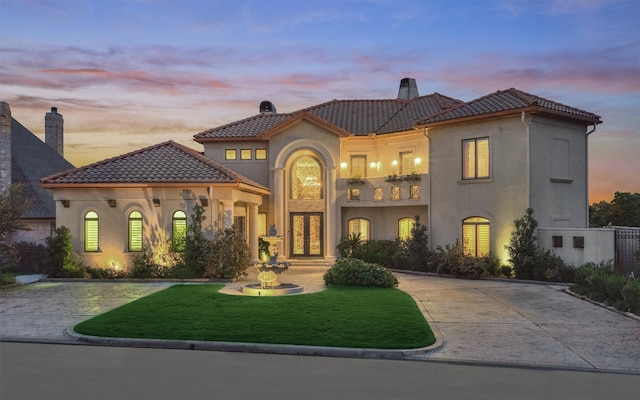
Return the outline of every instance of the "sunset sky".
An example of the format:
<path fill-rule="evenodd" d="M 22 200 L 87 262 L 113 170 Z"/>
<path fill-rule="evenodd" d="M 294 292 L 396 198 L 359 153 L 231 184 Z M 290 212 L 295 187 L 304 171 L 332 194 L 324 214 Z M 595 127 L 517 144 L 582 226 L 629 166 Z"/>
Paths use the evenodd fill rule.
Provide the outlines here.
<path fill-rule="evenodd" d="M 258 106 L 262 100 L 271 100 L 280 112 L 288 112 L 334 99 L 396 98 L 401 77 L 416 77 L 421 95 L 437 92 L 466 101 L 500 90 L 512 87 L 601 115 L 603 122 L 590 137 L 590 202 L 612 199 L 614 192 L 640 192 L 640 0 L 400 0 L 216 1 L 120 0 L 98 1 L 0 0 L 0 101 L 10 102 L 13 117 L 42 138 L 44 130 L 44 115 L 53 105 L 65 118 L 65 156 L 76 167 L 171 139 L 202 151 L 201 146 L 191 140 L 195 133 L 259 113 Z"/>

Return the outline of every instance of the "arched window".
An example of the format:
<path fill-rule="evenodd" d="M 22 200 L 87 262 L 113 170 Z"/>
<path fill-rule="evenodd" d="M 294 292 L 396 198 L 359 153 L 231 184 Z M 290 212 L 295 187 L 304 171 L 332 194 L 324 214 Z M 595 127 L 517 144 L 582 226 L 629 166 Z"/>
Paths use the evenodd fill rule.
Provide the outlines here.
<path fill-rule="evenodd" d="M 99 252 L 99 221 L 98 214 L 94 211 L 90 211 L 85 214 L 84 220 L 84 224 L 85 230 L 84 229 L 85 252 Z"/>
<path fill-rule="evenodd" d="M 370 224 L 369 220 L 361 218 L 353 218 L 348 221 L 348 236 L 350 237 L 355 234 L 360 234 L 360 239 L 363 241 L 368 241 L 370 238 Z"/>
<path fill-rule="evenodd" d="M 308 155 L 303 155 L 296 159 L 291 166 L 291 187 L 290 198 L 302 200 L 315 200 L 322 199 L 322 188 L 323 184 L 322 171 L 322 167 L 320 163 L 315 157 Z"/>
<path fill-rule="evenodd" d="M 415 219 L 408 217 L 398 220 L 398 236 L 400 240 L 407 240 L 412 238 L 412 233 L 415 223 Z"/>
<path fill-rule="evenodd" d="M 129 214 L 128 223 L 128 248 L 130 252 L 139 252 L 143 250 L 143 225 L 142 214 L 138 211 L 133 211 Z"/>
<path fill-rule="evenodd" d="M 187 219 L 185 211 L 177 210 L 179 211 L 174 212 L 172 220 L 172 244 L 174 250 L 180 252 L 184 251 L 186 239 L 187 229 Z"/>
<path fill-rule="evenodd" d="M 464 250 L 466 254 L 476 257 L 482 257 L 488 255 L 490 248 L 490 222 L 488 219 L 481 217 L 470 217 L 463 220 L 463 240 Z"/>

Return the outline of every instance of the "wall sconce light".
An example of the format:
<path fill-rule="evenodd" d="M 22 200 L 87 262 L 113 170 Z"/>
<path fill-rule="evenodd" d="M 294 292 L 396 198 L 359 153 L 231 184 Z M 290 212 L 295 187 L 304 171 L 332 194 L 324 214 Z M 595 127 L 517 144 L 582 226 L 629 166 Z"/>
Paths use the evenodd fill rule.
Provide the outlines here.
<path fill-rule="evenodd" d="M 372 169 L 377 167 L 377 166 L 376 162 L 370 162 L 369 166 L 371 167 L 369 168 L 373 168 Z"/>
<path fill-rule="evenodd" d="M 204 196 L 199 196 L 199 197 L 202 207 L 208 207 L 208 198 L 207 198 Z"/>
<path fill-rule="evenodd" d="M 394 160 L 391 162 L 392 166 L 396 167 L 398 165 L 398 161 L 396 160 Z"/>
<path fill-rule="evenodd" d="M 70 206 L 70 200 L 61 200 L 61 202 L 64 208 L 69 208 Z"/>
<path fill-rule="evenodd" d="M 420 157 L 416 157 L 414 161 L 415 164 L 417 165 L 421 164 L 422 160 Z"/>
<path fill-rule="evenodd" d="M 152 200 L 154 207 L 159 207 L 160 205 L 160 199 L 156 198 L 153 198 Z"/>
<path fill-rule="evenodd" d="M 341 168 L 343 169 L 347 168 L 348 164 L 345 162 L 341 162 L 340 165 Z"/>
<path fill-rule="evenodd" d="M 108 199 L 107 201 L 110 207 L 116 207 L 117 203 L 115 199 Z"/>

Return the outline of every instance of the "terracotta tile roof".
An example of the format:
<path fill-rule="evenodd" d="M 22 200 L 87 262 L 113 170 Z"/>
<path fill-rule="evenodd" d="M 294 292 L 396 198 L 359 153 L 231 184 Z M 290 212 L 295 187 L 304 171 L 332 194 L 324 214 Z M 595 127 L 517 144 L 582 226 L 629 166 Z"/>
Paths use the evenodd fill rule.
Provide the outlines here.
<path fill-rule="evenodd" d="M 530 109 L 540 112 L 545 112 L 585 121 L 591 123 L 601 123 L 600 116 L 589 112 L 572 107 L 512 88 L 505 90 L 496 92 L 479 98 L 463 104 L 434 116 L 423 119 L 416 124 L 421 125 L 426 125 L 459 119 L 466 119 L 499 113 L 510 112 L 518 112 L 526 109 Z"/>
<path fill-rule="evenodd" d="M 160 184 L 178 183 L 182 184 L 219 183 L 242 183 L 262 189 L 267 189 L 258 183 L 237 173 L 226 167 L 206 157 L 201 153 L 172 141 L 168 141 L 99 162 L 44 178 L 40 181 L 44 187 L 72 185 L 111 184 Z"/>
<path fill-rule="evenodd" d="M 409 101 L 397 99 L 367 100 L 334 100 L 287 114 L 260 114 L 226 125 L 199 133 L 193 137 L 198 142 L 212 140 L 247 138 L 258 138 L 261 134 L 270 130 L 304 112 L 319 118 L 353 135 L 384 134 L 412 129 L 417 120 L 439 113 L 443 110 L 463 102 L 436 93 L 429 95 L 415 98 Z"/>

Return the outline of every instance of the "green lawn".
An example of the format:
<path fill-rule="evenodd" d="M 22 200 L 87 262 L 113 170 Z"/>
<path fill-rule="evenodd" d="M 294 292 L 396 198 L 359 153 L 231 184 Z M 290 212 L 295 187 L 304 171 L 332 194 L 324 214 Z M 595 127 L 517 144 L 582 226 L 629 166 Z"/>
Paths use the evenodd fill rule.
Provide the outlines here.
<path fill-rule="evenodd" d="M 301 295 L 272 297 L 256 297 L 227 295 L 217 292 L 224 285 L 214 284 L 198 285 L 176 285 L 90 319 L 75 326 L 75 331 L 82 334 L 107 337 L 143 338 L 262 343 L 387 349 L 403 349 L 423 347 L 435 343 L 435 337 L 411 296 L 397 289 L 354 287 L 330 287 L 322 292 Z"/>

